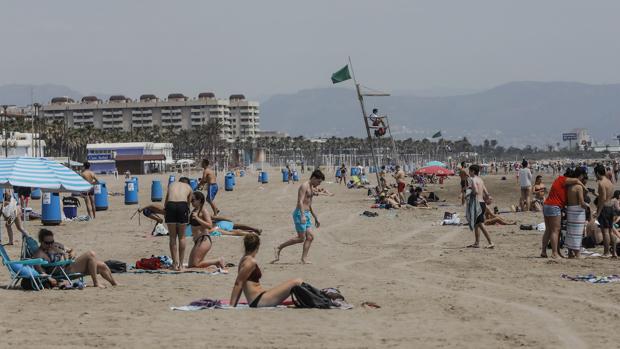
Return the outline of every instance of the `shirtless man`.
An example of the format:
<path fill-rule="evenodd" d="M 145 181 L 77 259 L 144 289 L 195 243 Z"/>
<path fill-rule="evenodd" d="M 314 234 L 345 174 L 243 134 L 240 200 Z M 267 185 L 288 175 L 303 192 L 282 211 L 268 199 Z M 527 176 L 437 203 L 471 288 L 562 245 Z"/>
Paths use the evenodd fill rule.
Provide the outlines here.
<path fill-rule="evenodd" d="M 494 244 L 492 243 L 488 232 L 484 224 L 485 219 L 486 203 L 491 198 L 483 181 L 479 175 L 480 167 L 474 164 L 469 167 L 469 173 L 470 179 L 468 180 L 470 189 L 472 190 L 472 195 L 475 195 L 476 199 L 480 205 L 482 210 L 481 214 L 475 218 L 475 225 L 474 229 L 475 235 L 475 243 L 467 247 L 479 248 L 480 232 L 481 230 L 489 244 L 484 248 L 494 248 Z"/>
<path fill-rule="evenodd" d="M 460 181 L 461 189 L 461 205 L 465 205 L 465 195 L 467 187 L 467 181 L 469 177 L 468 172 L 466 168 L 466 164 L 464 160 L 460 165 L 459 172 Z"/>
<path fill-rule="evenodd" d="M 405 203 L 404 193 L 405 187 L 406 189 L 405 175 L 404 171 L 401 169 L 399 165 L 395 166 L 396 172 L 394 175 L 394 179 L 396 180 L 399 199 L 400 199 L 400 203 Z"/>
<path fill-rule="evenodd" d="M 214 216 L 219 214 L 219 210 L 214 202 L 215 197 L 218 191 L 218 186 L 216 180 L 217 180 L 215 172 L 209 167 L 210 163 L 208 159 L 203 159 L 202 162 L 203 172 L 202 177 L 199 183 L 199 188 L 204 188 L 205 184 L 207 185 L 206 190 L 206 199 L 213 211 Z"/>
<path fill-rule="evenodd" d="M 88 214 L 92 219 L 96 219 L 96 213 L 94 195 L 94 187 L 92 187 L 88 192 L 84 193 L 84 198 L 87 209 Z M 86 161 L 83 165 L 84 169 L 81 174 L 84 179 L 93 186 L 97 184 L 98 182 L 97 178 L 94 172 L 90 170 L 90 163 Z"/>
<path fill-rule="evenodd" d="M 301 260 L 303 264 L 311 263 L 307 259 L 308 252 L 314 237 L 311 230 L 312 226 L 311 219 L 311 214 L 314 219 L 316 228 L 320 228 L 320 223 L 317 216 L 312 207 L 312 198 L 314 195 L 314 191 L 325 179 L 325 175 L 318 169 L 311 174 L 310 180 L 303 183 L 299 188 L 296 208 L 293 213 L 293 220 L 298 237 L 294 237 L 279 245 L 275 250 L 275 258 L 271 263 L 279 261 L 281 250 L 286 247 L 303 242 L 303 250 Z"/>
<path fill-rule="evenodd" d="M 172 268 L 179 271 L 182 270 L 183 263 L 186 244 L 185 239 L 185 230 L 189 220 L 190 208 L 190 204 L 193 192 L 187 177 L 181 177 L 178 182 L 174 182 L 169 184 L 166 196 L 164 202 L 165 216 L 165 220 L 169 233 L 169 246 L 173 262 Z M 178 240 L 178 252 L 177 249 L 177 238 Z"/>
<path fill-rule="evenodd" d="M 613 185 L 606 175 L 606 169 L 604 165 L 600 164 L 595 166 L 594 170 L 598 183 L 598 200 L 596 212 L 594 213 L 593 218 L 598 220 L 603 236 L 603 242 L 604 250 L 603 257 L 606 258 L 610 257 L 617 258 L 617 255 L 615 249 L 615 236 L 612 236 L 611 231 L 613 227 L 614 210 L 611 200 L 613 196 Z M 613 240 L 612 248 L 610 248 L 610 241 Z"/>

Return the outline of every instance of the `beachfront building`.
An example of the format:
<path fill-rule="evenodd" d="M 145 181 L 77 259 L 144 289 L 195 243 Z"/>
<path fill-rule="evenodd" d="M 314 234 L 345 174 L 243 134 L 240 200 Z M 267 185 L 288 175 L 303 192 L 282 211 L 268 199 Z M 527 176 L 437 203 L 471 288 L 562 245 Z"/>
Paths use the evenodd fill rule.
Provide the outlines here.
<path fill-rule="evenodd" d="M 3 134 L 0 134 L 0 157 L 31 156 L 42 156 L 45 152 L 45 140 L 39 140 L 37 136 L 30 133 L 11 132 L 6 135 L 6 139 Z"/>
<path fill-rule="evenodd" d="M 172 158 L 172 153 L 173 145 L 169 143 L 133 142 L 131 143 L 99 143 L 87 145 L 87 159 L 91 165 L 91 169 L 96 173 L 112 173 L 116 171 L 119 173 L 124 173 L 128 171 L 133 174 L 144 174 L 165 171 L 166 167 L 173 163 Z"/>
<path fill-rule="evenodd" d="M 157 96 L 150 94 L 141 95 L 138 100 L 133 100 L 122 95 L 112 96 L 105 102 L 94 96 L 83 97 L 79 102 L 67 97 L 57 97 L 52 99 L 50 103 L 41 108 L 42 117 L 51 122 L 56 121 L 65 122 L 69 127 L 80 128 L 92 127 L 98 129 L 128 131 L 157 126 L 177 130 L 186 130 L 205 125 L 211 120 L 218 120 L 222 126 L 221 133 L 222 138 L 231 142 L 237 139 L 252 139 L 256 137 L 259 130 L 259 103 L 247 100 L 243 95 L 231 95 L 229 99 L 218 99 L 213 92 L 202 92 L 195 98 L 190 98 L 180 93 L 169 94 L 166 99 L 161 100 Z"/>

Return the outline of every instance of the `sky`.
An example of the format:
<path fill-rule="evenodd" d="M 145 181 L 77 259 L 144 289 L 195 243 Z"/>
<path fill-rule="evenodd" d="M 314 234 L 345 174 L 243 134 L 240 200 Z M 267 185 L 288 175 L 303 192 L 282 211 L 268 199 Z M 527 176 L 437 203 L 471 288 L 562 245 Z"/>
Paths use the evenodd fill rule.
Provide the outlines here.
<path fill-rule="evenodd" d="M 330 85 L 329 76 L 347 63 L 350 55 L 356 76 L 364 85 L 387 91 L 408 91 L 440 89 L 484 89 L 511 81 L 576 81 L 597 84 L 620 83 L 620 19 L 620 0 L 579 1 L 575 0 L 437 0 L 419 1 L 361 0 L 205 1 L 110 0 L 99 1 L 4 1 L 0 14 L 0 85 L 12 83 L 42 84 L 46 83 L 63 84 L 83 93 L 124 94 L 135 99 L 144 92 L 163 96 L 175 91 L 194 97 L 201 91 L 212 91 L 222 97 L 241 92 L 251 99 Z"/>

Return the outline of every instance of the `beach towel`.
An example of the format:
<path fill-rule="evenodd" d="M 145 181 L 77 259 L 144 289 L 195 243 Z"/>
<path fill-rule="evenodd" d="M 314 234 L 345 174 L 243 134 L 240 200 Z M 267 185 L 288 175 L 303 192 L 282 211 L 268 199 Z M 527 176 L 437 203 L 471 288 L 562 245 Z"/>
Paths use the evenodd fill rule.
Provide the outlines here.
<path fill-rule="evenodd" d="M 223 271 L 219 269 L 215 271 L 195 270 L 188 270 L 180 271 L 161 269 L 157 270 L 153 270 L 135 269 L 135 267 L 131 266 L 127 273 L 142 274 L 160 274 L 169 275 L 188 274 L 192 274 L 215 275 L 224 275 L 229 273 Z"/>
<path fill-rule="evenodd" d="M 565 242 L 567 249 L 577 250 L 581 249 L 584 227 L 586 222 L 586 218 L 585 209 L 580 206 L 567 206 L 566 210 L 567 214 L 566 231 L 566 235 Z"/>
<path fill-rule="evenodd" d="M 620 282 L 620 276 L 618 275 L 600 276 L 596 276 L 593 274 L 582 275 L 570 276 L 566 274 L 562 274 L 561 277 L 566 280 L 577 281 L 585 282 L 595 284 L 605 284 L 615 282 Z"/>
<path fill-rule="evenodd" d="M 247 302 L 239 302 L 236 307 L 230 307 L 228 300 L 214 300 L 206 298 L 196 301 L 192 302 L 188 305 L 184 306 L 174 306 L 170 307 L 171 310 L 182 311 L 196 311 L 208 309 L 210 310 L 217 309 L 233 310 L 252 309 L 256 310 L 259 309 L 287 309 L 293 305 L 292 301 L 287 300 L 283 302 L 279 305 L 271 307 L 250 308 Z"/>
<path fill-rule="evenodd" d="M 475 223 L 478 216 L 482 213 L 482 209 L 480 204 L 476 198 L 476 195 L 473 194 L 471 190 L 467 189 L 467 201 L 466 218 L 468 222 L 468 225 L 471 231 L 473 231 L 475 227 Z"/>

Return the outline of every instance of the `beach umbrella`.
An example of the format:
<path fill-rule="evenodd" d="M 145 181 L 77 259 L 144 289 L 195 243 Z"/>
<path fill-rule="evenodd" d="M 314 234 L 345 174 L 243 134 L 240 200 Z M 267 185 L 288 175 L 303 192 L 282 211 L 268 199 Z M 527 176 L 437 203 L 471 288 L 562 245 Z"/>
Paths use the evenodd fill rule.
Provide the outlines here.
<path fill-rule="evenodd" d="M 45 191 L 60 192 L 85 192 L 91 189 L 92 185 L 85 180 L 77 173 L 55 161 L 44 158 L 30 157 L 14 157 L 8 158 L 0 159 L 0 186 L 5 188 L 15 186 L 40 188 Z"/>
<path fill-rule="evenodd" d="M 445 168 L 440 166 L 429 166 L 418 169 L 415 173 L 415 174 L 420 175 L 430 175 L 445 176 L 454 175 L 454 171 Z"/>
<path fill-rule="evenodd" d="M 449 167 L 444 162 L 438 161 L 429 161 L 431 162 L 427 162 L 424 167 L 437 166 L 443 167 L 445 168 Z"/>

